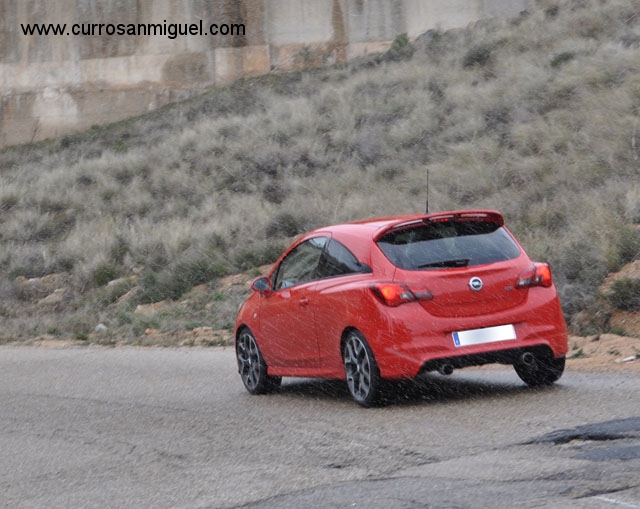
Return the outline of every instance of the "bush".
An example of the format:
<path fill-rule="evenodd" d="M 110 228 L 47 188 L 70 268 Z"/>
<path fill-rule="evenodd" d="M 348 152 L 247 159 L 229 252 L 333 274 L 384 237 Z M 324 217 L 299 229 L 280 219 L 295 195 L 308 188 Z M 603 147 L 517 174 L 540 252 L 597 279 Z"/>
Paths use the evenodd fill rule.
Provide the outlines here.
<path fill-rule="evenodd" d="M 184 288 L 179 295 L 199 284 L 205 283 L 229 273 L 229 267 L 225 264 L 216 260 L 206 256 L 178 263 L 172 270 L 173 275 L 180 288 Z"/>
<path fill-rule="evenodd" d="M 178 262 L 171 267 L 159 273 L 149 272 L 143 276 L 140 286 L 140 303 L 151 303 L 166 300 L 176 300 L 193 287 L 199 284 L 206 283 L 229 272 L 229 267 L 225 264 L 205 257 Z"/>
<path fill-rule="evenodd" d="M 246 270 L 260 266 L 274 263 L 286 247 L 284 242 L 270 241 L 265 243 L 259 244 L 253 247 L 244 249 L 237 253 L 234 259 L 235 265 L 241 270 Z"/>
<path fill-rule="evenodd" d="M 284 186 L 278 181 L 272 181 L 267 183 L 262 192 L 264 198 L 269 202 L 274 204 L 278 204 L 282 203 L 288 194 L 288 189 Z"/>
<path fill-rule="evenodd" d="M 574 59 L 576 55 L 572 52 L 561 52 L 553 57 L 550 62 L 550 66 L 553 68 L 556 68 Z"/>
<path fill-rule="evenodd" d="M 134 288 L 134 278 L 124 278 L 102 287 L 98 293 L 98 299 L 103 306 L 107 306 L 117 301 L 121 297 Z"/>
<path fill-rule="evenodd" d="M 640 311 L 640 279 L 622 278 L 613 282 L 610 293 L 606 296 L 613 306 L 619 309 L 629 311 Z"/>
<path fill-rule="evenodd" d="M 620 267 L 637 259 L 640 259 L 640 231 L 630 227 L 623 227 L 619 234 L 617 246 L 618 248 L 619 261 Z"/>
<path fill-rule="evenodd" d="M 464 56 L 463 61 L 463 68 L 484 67 L 491 62 L 493 47 L 489 44 L 484 43 L 471 47 Z"/>
<path fill-rule="evenodd" d="M 387 60 L 396 61 L 407 60 L 411 58 L 414 52 L 414 49 L 410 42 L 408 35 L 406 33 L 402 33 L 395 38 L 385 56 Z"/>
<path fill-rule="evenodd" d="M 52 214 L 48 214 L 43 222 L 33 231 L 29 240 L 36 241 L 51 241 L 60 239 L 64 235 L 68 233 L 70 229 L 74 226 L 76 221 L 75 217 L 62 212 L 57 212 Z"/>
<path fill-rule="evenodd" d="M 306 231 L 305 222 L 306 224 L 305 218 L 297 217 L 291 213 L 287 212 L 281 212 L 276 215 L 266 228 L 266 233 L 267 237 L 291 237 L 303 232 Z"/>
<path fill-rule="evenodd" d="M 97 286 L 103 286 L 119 277 L 119 272 L 117 268 L 112 265 L 108 263 L 103 263 L 94 270 L 92 274 L 92 279 L 93 283 Z"/>

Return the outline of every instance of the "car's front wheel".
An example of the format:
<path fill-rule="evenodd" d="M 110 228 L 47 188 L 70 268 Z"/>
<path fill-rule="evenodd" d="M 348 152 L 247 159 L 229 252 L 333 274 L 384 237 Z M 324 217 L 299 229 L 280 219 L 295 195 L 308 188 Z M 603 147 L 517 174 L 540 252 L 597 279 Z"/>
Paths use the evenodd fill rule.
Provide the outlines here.
<path fill-rule="evenodd" d="M 372 351 L 364 337 L 359 331 L 353 330 L 348 333 L 343 346 L 343 359 L 347 383 L 350 392 L 354 400 L 360 405 L 366 407 L 372 406 L 379 401 L 380 393 L 380 389 L 382 381 L 379 370 Z"/>
<path fill-rule="evenodd" d="M 252 394 L 263 394 L 271 391 L 279 387 L 282 378 L 267 375 L 267 365 L 258 347 L 258 345 L 251 331 L 247 329 L 243 329 L 239 335 L 236 342 L 236 354 L 239 372 L 246 389 Z"/>
<path fill-rule="evenodd" d="M 525 354 L 514 364 L 514 368 L 518 376 L 529 386 L 541 386 L 550 385 L 557 381 L 562 376 L 565 366 L 565 357 L 561 357 L 555 358 L 551 356 L 535 356 L 531 353 Z"/>

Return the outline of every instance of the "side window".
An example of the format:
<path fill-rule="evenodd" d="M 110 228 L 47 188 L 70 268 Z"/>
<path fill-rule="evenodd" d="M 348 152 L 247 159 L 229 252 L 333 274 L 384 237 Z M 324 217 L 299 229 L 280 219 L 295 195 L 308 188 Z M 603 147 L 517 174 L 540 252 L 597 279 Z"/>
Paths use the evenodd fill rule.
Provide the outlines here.
<path fill-rule="evenodd" d="M 361 266 L 355 256 L 343 245 L 335 240 L 331 239 L 328 244 L 319 262 L 317 273 L 319 279 L 360 272 L 362 271 Z"/>
<path fill-rule="evenodd" d="M 281 289 L 311 281 L 318 278 L 317 271 L 318 265 L 328 239 L 325 237 L 317 237 L 308 240 L 302 243 L 292 250 L 283 260 L 277 270 L 273 286 L 275 290 Z"/>

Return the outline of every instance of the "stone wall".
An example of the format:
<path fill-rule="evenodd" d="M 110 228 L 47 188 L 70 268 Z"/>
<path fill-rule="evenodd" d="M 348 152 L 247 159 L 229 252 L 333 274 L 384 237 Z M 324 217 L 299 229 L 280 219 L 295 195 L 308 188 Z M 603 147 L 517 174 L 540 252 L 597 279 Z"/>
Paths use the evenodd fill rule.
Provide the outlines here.
<path fill-rule="evenodd" d="M 0 146 L 56 136 L 72 131 L 129 117 L 187 97 L 213 85 L 228 82 L 239 77 L 343 61 L 372 52 L 385 50 L 396 36 L 403 32 L 413 38 L 431 28 L 445 29 L 464 26 L 478 19 L 501 15 L 514 15 L 530 6 L 534 0 L 136 0 L 0 0 Z M 245 24 L 245 35 L 222 36 L 188 35 L 171 38 L 165 35 L 24 35 L 20 25 L 28 23 L 67 24 L 67 33 L 73 23 L 153 24 L 174 23 L 197 23 L 201 21 L 205 28 L 214 23 Z"/>

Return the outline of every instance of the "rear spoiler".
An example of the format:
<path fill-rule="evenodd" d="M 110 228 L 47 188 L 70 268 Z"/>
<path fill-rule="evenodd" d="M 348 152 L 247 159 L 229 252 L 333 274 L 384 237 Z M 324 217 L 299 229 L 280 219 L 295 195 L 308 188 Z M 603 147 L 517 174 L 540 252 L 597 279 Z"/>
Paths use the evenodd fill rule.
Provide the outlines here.
<path fill-rule="evenodd" d="M 468 211 L 437 214 L 426 216 L 423 221 L 426 223 L 453 222 L 476 221 L 480 221 L 496 223 L 500 226 L 504 226 L 504 219 L 501 213 L 487 210 L 485 211 L 480 210 L 476 211 Z"/>
<path fill-rule="evenodd" d="M 391 225 L 376 235 L 374 240 L 378 239 L 388 232 L 414 227 L 420 224 L 427 224 L 453 222 L 478 221 L 495 223 L 500 227 L 504 225 L 504 219 L 501 213 L 493 210 L 470 210 L 466 211 L 460 211 L 437 213 L 415 218 L 408 221 L 404 221 Z"/>

